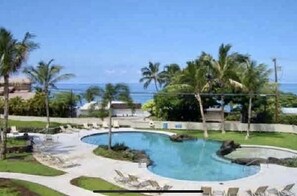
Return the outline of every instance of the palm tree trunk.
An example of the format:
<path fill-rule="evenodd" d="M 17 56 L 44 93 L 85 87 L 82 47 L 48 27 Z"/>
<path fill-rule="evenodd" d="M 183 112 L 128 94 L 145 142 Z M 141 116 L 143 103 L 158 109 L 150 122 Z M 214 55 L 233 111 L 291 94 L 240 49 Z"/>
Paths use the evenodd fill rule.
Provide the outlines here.
<path fill-rule="evenodd" d="M 158 93 L 158 89 L 156 80 L 154 80 L 156 90 Z"/>
<path fill-rule="evenodd" d="M 110 100 L 110 102 L 109 105 L 110 103 L 109 110 L 109 139 L 108 146 L 108 150 L 111 150 L 112 140 L 112 133 L 111 129 L 112 117 L 112 104 Z"/>
<path fill-rule="evenodd" d="M 46 112 L 47 119 L 46 132 L 49 133 L 50 120 L 49 113 L 49 98 L 48 91 L 49 90 L 45 89 L 45 98 Z"/>
<path fill-rule="evenodd" d="M 222 94 L 221 97 L 221 103 L 222 101 L 221 106 L 221 128 L 222 134 L 225 134 L 225 126 L 224 111 L 224 94 Z"/>
<path fill-rule="evenodd" d="M 252 105 L 252 97 L 250 94 L 249 101 L 248 116 L 248 122 L 247 133 L 245 139 L 249 139 L 250 127 L 251 117 L 252 109 L 251 111 Z"/>
<path fill-rule="evenodd" d="M 7 159 L 6 158 L 6 153 L 7 135 L 8 123 L 9 105 L 8 106 L 9 98 L 9 75 L 4 75 L 4 125 L 2 135 L 1 151 L 0 155 L 1 160 Z"/>
<path fill-rule="evenodd" d="M 207 128 L 206 124 L 206 120 L 204 115 L 204 111 L 201 97 L 199 93 L 195 94 L 195 96 L 199 103 L 201 116 L 203 125 L 204 137 L 207 138 L 208 136 Z"/>

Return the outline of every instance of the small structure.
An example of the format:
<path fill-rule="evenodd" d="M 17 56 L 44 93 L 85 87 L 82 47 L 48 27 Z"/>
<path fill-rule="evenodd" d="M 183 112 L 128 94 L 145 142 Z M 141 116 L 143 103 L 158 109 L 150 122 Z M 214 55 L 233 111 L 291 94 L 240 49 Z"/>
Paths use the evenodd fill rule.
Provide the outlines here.
<path fill-rule="evenodd" d="M 207 122 L 222 122 L 222 118 L 221 117 L 222 109 L 220 108 L 209 108 L 204 111 L 206 111 L 205 114 L 205 118 Z"/>
<path fill-rule="evenodd" d="M 32 91 L 32 83 L 30 79 L 26 78 L 10 78 L 9 81 L 9 98 L 20 97 L 26 100 L 34 97 L 35 93 L 30 91 Z M 4 93 L 4 80 L 2 77 L 0 80 L 0 97 L 3 97 Z"/>
<path fill-rule="evenodd" d="M 120 117 L 143 116 L 147 115 L 141 108 L 141 104 L 139 103 L 134 103 L 133 108 L 134 106 L 134 110 L 131 109 L 129 105 L 125 102 L 119 101 L 112 101 L 112 116 Z M 94 101 L 93 102 L 87 103 L 80 107 L 78 111 L 78 115 L 86 115 L 88 114 L 90 109 L 97 110 L 101 109 L 100 105 L 101 104 Z M 108 105 L 104 108 L 107 110 L 111 107 Z"/>
<path fill-rule="evenodd" d="M 281 110 L 283 114 L 288 115 L 297 115 L 297 108 L 289 107 L 282 107 Z"/>

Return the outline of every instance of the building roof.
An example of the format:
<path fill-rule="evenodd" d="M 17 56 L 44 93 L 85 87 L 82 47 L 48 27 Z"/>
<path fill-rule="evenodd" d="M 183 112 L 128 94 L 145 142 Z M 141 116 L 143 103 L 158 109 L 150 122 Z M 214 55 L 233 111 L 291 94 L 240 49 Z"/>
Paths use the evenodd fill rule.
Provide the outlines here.
<path fill-rule="evenodd" d="M 17 77 L 13 78 L 10 78 L 9 80 L 9 84 L 30 84 L 32 83 L 30 79 L 28 78 Z M 4 80 L 2 77 L 0 80 L 0 84 L 4 84 Z"/>
<path fill-rule="evenodd" d="M 282 113 L 287 114 L 297 114 L 297 108 L 289 107 L 282 107 L 281 109 Z"/>

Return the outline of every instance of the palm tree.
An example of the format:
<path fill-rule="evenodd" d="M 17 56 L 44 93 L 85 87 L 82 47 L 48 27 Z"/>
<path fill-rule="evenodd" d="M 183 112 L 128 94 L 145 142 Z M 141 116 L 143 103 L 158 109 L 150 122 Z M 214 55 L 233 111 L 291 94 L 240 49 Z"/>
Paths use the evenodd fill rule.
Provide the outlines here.
<path fill-rule="evenodd" d="M 206 90 L 209 86 L 209 84 L 207 78 L 206 79 L 207 70 L 200 58 L 199 60 L 191 61 L 192 62 L 187 62 L 187 66 L 180 74 L 177 78 L 177 79 L 172 85 L 174 88 L 179 89 L 183 89 L 188 91 L 194 94 L 199 104 L 202 121 L 203 124 L 204 136 L 207 139 L 208 135 L 205 116 L 204 117 L 204 112 L 203 105 L 201 97 L 201 93 Z"/>
<path fill-rule="evenodd" d="M 224 93 L 226 92 L 226 88 L 239 85 L 238 80 L 239 80 L 237 71 L 240 63 L 241 63 L 248 58 L 247 57 L 243 55 L 236 53 L 229 54 L 230 48 L 231 50 L 231 45 L 229 44 L 226 45 L 222 44 L 219 48 L 218 60 L 213 59 L 210 55 L 204 55 L 204 60 L 209 63 L 211 71 L 213 76 L 212 77 L 214 78 L 212 82 L 213 83 L 219 87 L 219 91 L 221 94 L 221 127 L 222 133 L 225 133 L 224 120 Z"/>
<path fill-rule="evenodd" d="M 45 101 L 46 110 L 47 122 L 47 132 L 50 124 L 49 111 L 49 90 L 53 88 L 53 89 L 57 89 L 56 84 L 58 82 L 69 79 L 75 75 L 71 74 L 60 74 L 60 73 L 63 68 L 62 66 L 58 65 L 52 65 L 50 64 L 54 61 L 53 59 L 46 63 L 43 61 L 39 62 L 38 66 L 36 68 L 32 66 L 30 66 L 24 69 L 24 72 L 32 81 L 34 83 L 40 88 L 42 89 L 42 92 L 44 92 L 46 96 Z"/>
<path fill-rule="evenodd" d="M 272 70 L 267 70 L 267 66 L 265 64 L 261 64 L 257 65 L 258 64 L 254 61 L 247 60 L 243 65 L 243 69 L 244 69 L 241 75 L 241 80 L 242 88 L 244 92 L 248 93 L 249 97 L 248 116 L 248 124 L 247 133 L 245 139 L 249 138 L 252 107 L 252 100 L 255 94 L 259 93 L 268 82 L 268 77 L 271 71 Z"/>
<path fill-rule="evenodd" d="M 160 76 L 163 81 L 164 85 L 164 87 L 168 86 L 172 81 L 173 77 L 175 77 L 181 70 L 178 64 L 169 64 L 171 65 L 167 65 L 164 67 L 164 71 L 160 73 Z"/>
<path fill-rule="evenodd" d="M 100 96 L 102 89 L 98 88 L 100 87 L 94 86 L 90 86 L 85 92 L 83 95 L 84 99 L 88 102 L 94 101 L 95 99 L 95 97 Z"/>
<path fill-rule="evenodd" d="M 159 69 L 160 63 L 155 63 L 149 62 L 149 66 L 148 67 L 144 67 L 141 69 L 142 75 L 143 76 L 140 80 L 140 82 L 144 82 L 144 88 L 147 89 L 147 88 L 153 80 L 154 81 L 155 87 L 157 92 L 159 90 L 158 87 L 158 86 L 161 87 L 163 82 L 163 80 L 160 74 Z"/>
<path fill-rule="evenodd" d="M 1 155 L 1 159 L 6 159 L 6 137 L 8 125 L 8 116 L 9 112 L 8 108 L 9 94 L 9 79 L 10 75 L 17 72 L 26 60 L 30 52 L 39 46 L 31 40 L 35 37 L 33 35 L 27 32 L 24 37 L 22 41 L 19 41 L 13 37 L 13 35 L 9 31 L 4 28 L 0 28 L 0 76 L 4 78 L 4 125 L 2 138 Z"/>
<path fill-rule="evenodd" d="M 112 136 L 111 128 L 112 118 L 112 101 L 118 100 L 123 101 L 128 103 L 128 105 L 132 105 L 132 100 L 130 96 L 130 92 L 129 88 L 126 84 L 120 83 L 114 85 L 110 83 L 106 84 L 104 91 L 103 89 L 102 92 L 102 102 L 101 106 L 102 108 L 108 106 L 109 106 L 109 136 L 108 149 L 111 150 Z"/>

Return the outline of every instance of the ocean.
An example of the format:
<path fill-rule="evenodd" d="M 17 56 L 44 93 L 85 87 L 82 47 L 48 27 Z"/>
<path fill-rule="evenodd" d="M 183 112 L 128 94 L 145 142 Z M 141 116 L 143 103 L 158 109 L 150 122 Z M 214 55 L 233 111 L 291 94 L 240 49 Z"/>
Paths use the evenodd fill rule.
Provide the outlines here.
<path fill-rule="evenodd" d="M 147 89 L 144 89 L 142 83 L 130 83 L 126 85 L 128 85 L 130 89 L 132 98 L 135 103 L 140 103 L 142 104 L 153 98 L 153 95 L 156 91 L 154 85 L 150 85 Z M 86 89 L 91 86 L 98 86 L 104 89 L 105 85 L 106 84 L 90 83 L 79 83 L 75 84 L 59 83 L 61 84 L 57 84 L 58 90 L 59 91 L 71 91 L 71 90 L 75 93 L 79 94 L 85 92 Z M 289 92 L 293 93 L 297 95 L 297 83 L 282 83 L 284 84 L 280 84 L 280 90 L 284 92 Z"/>

